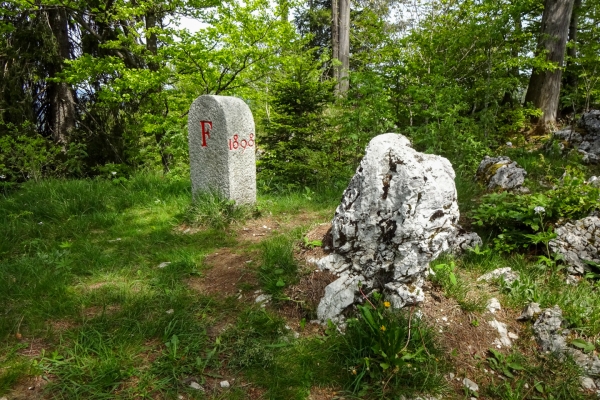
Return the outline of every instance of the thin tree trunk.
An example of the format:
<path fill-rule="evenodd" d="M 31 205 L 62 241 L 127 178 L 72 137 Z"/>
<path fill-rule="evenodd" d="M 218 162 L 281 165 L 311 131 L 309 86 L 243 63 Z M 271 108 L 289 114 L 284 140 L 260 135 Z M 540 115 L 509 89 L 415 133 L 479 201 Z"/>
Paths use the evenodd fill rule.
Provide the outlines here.
<path fill-rule="evenodd" d="M 341 63 L 341 66 L 339 78 L 339 90 L 338 94 L 341 96 L 345 96 L 349 88 L 349 69 L 350 47 L 350 36 L 349 32 L 350 28 L 350 0 L 339 0 L 339 59 Z"/>
<path fill-rule="evenodd" d="M 333 78 L 336 83 L 335 92 L 337 96 L 339 93 L 339 87 L 340 71 L 341 67 L 340 65 L 336 65 L 339 61 L 339 0 L 332 0 L 332 23 L 331 30 L 332 40 L 332 60 L 334 64 L 333 69 Z"/>
<path fill-rule="evenodd" d="M 62 147 L 63 154 L 66 151 L 66 147 L 70 141 L 71 134 L 76 125 L 76 97 L 74 91 L 67 82 L 55 82 L 53 81 L 48 83 L 47 89 L 49 105 L 48 114 L 48 126 L 50 130 L 54 141 Z M 68 16 L 66 11 L 63 7 L 52 9 L 47 11 L 48 22 L 55 40 L 57 57 L 56 61 L 49 66 L 49 74 L 51 78 L 56 78 L 63 70 L 65 60 L 71 59 L 71 44 L 69 35 Z"/>
<path fill-rule="evenodd" d="M 156 57 L 158 52 L 158 39 L 155 30 L 158 24 L 158 18 L 155 10 L 150 10 L 145 14 L 146 26 L 146 48 L 152 57 Z M 160 129 L 155 132 L 155 140 L 160 153 L 164 172 L 166 173 L 170 170 L 169 166 L 172 159 L 172 154 L 168 153 L 166 144 L 164 139 L 165 137 L 165 133 L 164 129 Z M 157 72 L 160 66 L 156 59 L 152 59 L 148 64 L 149 71 Z M 153 90 L 158 96 L 162 90 L 162 86 L 159 86 Z"/>
<path fill-rule="evenodd" d="M 572 67 L 576 58 L 577 48 L 576 49 L 577 42 L 578 20 L 580 10 L 582 4 L 582 0 L 575 0 L 570 22 L 569 29 L 568 43 L 571 45 L 567 47 L 567 53 L 569 60 L 567 64 L 567 68 L 565 70 L 565 76 L 564 83 L 565 85 L 573 88 L 577 87 L 578 83 L 577 74 L 572 69 Z"/>
<path fill-rule="evenodd" d="M 538 128 L 546 131 L 555 123 L 558 109 L 563 64 L 569 27 L 574 0 L 546 0 L 542 20 L 541 32 L 538 47 L 538 53 L 547 52 L 546 60 L 555 64 L 554 68 L 542 70 L 535 67 L 532 72 L 526 96 L 525 101 L 530 102 L 536 107 L 541 109 L 543 114 L 538 121 Z"/>

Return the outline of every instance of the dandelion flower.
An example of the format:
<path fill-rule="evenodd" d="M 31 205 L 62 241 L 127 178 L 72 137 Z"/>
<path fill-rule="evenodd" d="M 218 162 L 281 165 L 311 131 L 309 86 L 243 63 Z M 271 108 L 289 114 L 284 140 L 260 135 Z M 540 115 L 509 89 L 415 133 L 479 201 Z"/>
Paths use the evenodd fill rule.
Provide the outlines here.
<path fill-rule="evenodd" d="M 534 212 L 537 214 L 545 213 L 545 211 L 546 211 L 544 207 L 540 206 L 536 206 L 534 209 Z"/>
<path fill-rule="evenodd" d="M 381 331 L 385 332 L 386 330 L 386 328 L 383 324 L 380 328 Z"/>
<path fill-rule="evenodd" d="M 389 301 L 385 301 L 384 304 L 385 307 L 388 308 L 392 305 L 391 304 Z"/>

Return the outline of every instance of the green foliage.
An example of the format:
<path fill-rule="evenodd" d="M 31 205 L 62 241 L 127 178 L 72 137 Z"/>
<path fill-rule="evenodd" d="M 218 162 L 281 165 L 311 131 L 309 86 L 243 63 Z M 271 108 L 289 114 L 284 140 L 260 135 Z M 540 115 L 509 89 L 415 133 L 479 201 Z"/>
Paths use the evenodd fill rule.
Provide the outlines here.
<path fill-rule="evenodd" d="M 282 297 L 284 288 L 294 283 L 297 279 L 298 264 L 294 257 L 293 249 L 295 241 L 293 237 L 286 235 L 279 235 L 261 242 L 262 263 L 259 269 L 259 278 L 262 286 L 266 292 L 276 297 Z"/>
<path fill-rule="evenodd" d="M 294 184 L 302 186 L 313 185 L 320 181 L 326 181 L 335 176 L 339 169 L 340 160 L 331 157 L 333 144 L 327 136 L 324 126 L 323 108 L 332 98 L 332 82 L 321 79 L 321 61 L 315 61 L 311 53 L 296 48 L 297 52 L 282 60 L 281 72 L 273 77 L 273 84 L 270 92 L 272 104 L 264 122 L 264 133 L 256 138 L 265 152 L 260 158 L 257 166 L 260 179 L 273 184 Z"/>
<path fill-rule="evenodd" d="M 249 311 L 241 315 L 238 320 L 236 327 L 225 335 L 225 340 L 229 342 L 233 352 L 229 364 L 234 368 L 245 368 L 259 366 L 262 368 L 269 368 L 273 363 L 277 349 L 281 347 L 285 342 L 281 342 L 285 334 L 285 322 L 280 318 L 270 314 L 262 309 L 257 311 Z"/>
<path fill-rule="evenodd" d="M 585 216 L 598 207 L 598 200 L 600 196 L 600 189 L 586 184 L 582 173 L 568 168 L 562 180 L 555 182 L 556 187 L 546 192 L 522 195 L 506 192 L 489 194 L 482 197 L 482 202 L 473 213 L 473 218 L 479 226 L 484 226 L 498 234 L 494 241 L 495 248 L 500 251 L 511 251 L 521 247 L 527 247 L 541 243 L 547 243 L 553 236 L 552 229 L 554 224 L 561 218 L 570 219 L 578 219 Z M 535 207 L 541 207 L 538 213 Z"/>
<path fill-rule="evenodd" d="M 339 351 L 344 358 L 347 375 L 348 388 L 353 394 L 364 395 L 372 391 L 387 396 L 417 391 L 439 390 L 441 366 L 431 330 L 418 318 L 411 313 L 401 312 L 392 309 L 389 302 L 383 300 L 380 294 L 375 293 L 373 299 L 374 303 L 367 299 L 366 304 L 357 306 L 360 314 L 358 318 L 349 319 L 345 333 L 340 337 L 342 341 Z"/>
<path fill-rule="evenodd" d="M 516 354 L 512 354 L 506 355 L 498 351 L 493 349 L 489 349 L 490 357 L 487 358 L 490 367 L 497 372 L 500 373 L 509 378 L 515 378 L 514 372 L 522 371 L 525 369 L 519 361 L 523 357 Z"/>
<path fill-rule="evenodd" d="M 188 221 L 206 226 L 215 229 L 224 229 L 230 226 L 232 223 L 240 220 L 249 214 L 248 207 L 236 205 L 235 201 L 224 198 L 220 192 L 214 191 L 200 192 L 196 193 L 194 197 L 194 201 L 187 213 L 187 217 Z"/>
<path fill-rule="evenodd" d="M 464 311 L 481 311 L 485 309 L 487 299 L 484 295 L 475 297 L 468 285 L 463 280 L 458 277 L 458 268 L 455 262 L 451 260 L 438 259 L 432 266 L 434 273 L 431 277 L 432 282 L 442 287 L 446 296 L 454 298 Z"/>

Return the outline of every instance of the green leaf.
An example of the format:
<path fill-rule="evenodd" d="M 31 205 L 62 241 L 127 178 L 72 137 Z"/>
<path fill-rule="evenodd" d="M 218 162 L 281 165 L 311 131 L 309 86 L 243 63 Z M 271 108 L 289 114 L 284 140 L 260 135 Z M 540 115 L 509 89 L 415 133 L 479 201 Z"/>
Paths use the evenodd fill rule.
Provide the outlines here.
<path fill-rule="evenodd" d="M 595 349 L 595 345 L 582 339 L 575 339 L 570 343 L 574 346 L 581 349 L 586 353 L 593 351 Z"/>
<path fill-rule="evenodd" d="M 509 368 L 510 368 L 514 370 L 524 370 L 525 368 L 523 366 L 516 362 L 512 362 L 507 364 Z"/>
<path fill-rule="evenodd" d="M 279 278 L 277 282 L 276 281 L 276 286 L 279 287 L 284 287 L 285 285 L 285 283 L 283 279 Z"/>
<path fill-rule="evenodd" d="M 387 370 L 389 368 L 389 364 L 385 363 L 380 363 L 380 366 L 383 370 Z"/>
<path fill-rule="evenodd" d="M 542 383 L 540 382 L 538 382 L 534 384 L 535 389 L 540 393 L 544 394 L 544 389 Z"/>
<path fill-rule="evenodd" d="M 452 271 L 449 275 L 449 277 L 450 281 L 453 286 L 457 285 L 457 279 L 454 273 Z"/>

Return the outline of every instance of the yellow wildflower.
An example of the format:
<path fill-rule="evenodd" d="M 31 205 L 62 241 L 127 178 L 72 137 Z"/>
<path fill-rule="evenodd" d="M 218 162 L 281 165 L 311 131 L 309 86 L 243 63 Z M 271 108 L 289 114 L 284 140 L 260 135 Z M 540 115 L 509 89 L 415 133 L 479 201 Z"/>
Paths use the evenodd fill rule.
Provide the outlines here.
<path fill-rule="evenodd" d="M 386 328 L 383 324 L 380 328 L 381 331 L 385 332 L 386 330 Z"/>
<path fill-rule="evenodd" d="M 389 301 L 385 301 L 384 304 L 385 307 L 388 308 L 392 305 L 391 304 Z"/>

